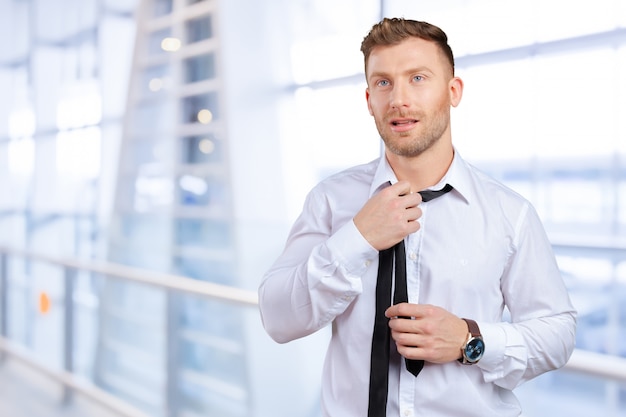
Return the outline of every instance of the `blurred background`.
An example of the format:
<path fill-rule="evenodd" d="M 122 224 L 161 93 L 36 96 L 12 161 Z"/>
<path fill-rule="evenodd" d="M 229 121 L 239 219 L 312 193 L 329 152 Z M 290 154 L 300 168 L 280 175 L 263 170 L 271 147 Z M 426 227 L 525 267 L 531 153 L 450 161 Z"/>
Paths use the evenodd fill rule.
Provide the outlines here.
<path fill-rule="evenodd" d="M 282 249 L 288 231 L 310 188 L 327 175 L 377 157 L 382 147 L 365 102 L 361 39 L 383 15 L 430 21 L 447 31 L 465 89 L 463 101 L 453 112 L 453 138 L 461 155 L 531 200 L 543 220 L 579 316 L 576 354 L 566 368 L 545 375 L 517 389 L 526 417 L 626 416 L 626 0 L 265 0 L 0 0 L 0 415 L 68 416 L 75 411 L 82 417 L 106 415 L 170 417 L 319 416 L 320 376 L 327 331 L 284 345 L 275 344 L 263 333 L 256 305 L 256 290 L 263 274 Z"/>

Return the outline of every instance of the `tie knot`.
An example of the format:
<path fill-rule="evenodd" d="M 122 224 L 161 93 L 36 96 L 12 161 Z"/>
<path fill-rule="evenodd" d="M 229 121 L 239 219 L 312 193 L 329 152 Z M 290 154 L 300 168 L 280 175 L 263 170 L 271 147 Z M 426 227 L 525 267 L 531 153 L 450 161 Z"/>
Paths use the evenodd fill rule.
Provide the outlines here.
<path fill-rule="evenodd" d="M 439 197 L 444 194 L 445 194 L 453 189 L 453 188 L 450 184 L 446 184 L 442 189 L 438 190 L 427 190 L 419 191 L 419 193 L 422 197 L 423 202 L 427 202 L 434 199 Z"/>

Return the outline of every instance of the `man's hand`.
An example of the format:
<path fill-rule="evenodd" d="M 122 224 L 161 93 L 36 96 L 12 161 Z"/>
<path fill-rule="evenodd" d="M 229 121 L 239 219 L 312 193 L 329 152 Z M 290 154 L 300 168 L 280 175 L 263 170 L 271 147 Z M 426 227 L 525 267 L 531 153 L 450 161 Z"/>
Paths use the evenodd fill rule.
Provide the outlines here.
<path fill-rule="evenodd" d="M 356 227 L 366 240 L 376 249 L 380 251 L 391 247 L 402 240 L 406 236 L 419 230 L 420 225 L 416 220 L 421 216 L 422 212 L 418 206 L 422 201 L 420 193 L 411 194 L 409 181 L 400 181 L 395 184 L 385 188 L 371 198 L 356 215 L 353 220 Z"/>
<path fill-rule="evenodd" d="M 386 311 L 386 316 L 390 318 L 389 325 L 391 329 L 391 335 L 395 342 L 399 353 L 404 357 L 410 359 L 422 359 L 429 362 L 438 363 L 446 363 L 459 359 L 461 355 L 461 348 L 467 339 L 468 333 L 468 328 L 465 321 L 442 308 L 430 305 L 400 303 L 389 307 Z"/>

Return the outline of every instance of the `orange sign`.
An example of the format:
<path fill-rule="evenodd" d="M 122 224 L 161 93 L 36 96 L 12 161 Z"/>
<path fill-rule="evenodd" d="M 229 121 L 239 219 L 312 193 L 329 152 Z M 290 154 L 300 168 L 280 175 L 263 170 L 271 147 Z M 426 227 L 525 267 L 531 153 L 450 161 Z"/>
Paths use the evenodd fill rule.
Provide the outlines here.
<path fill-rule="evenodd" d="M 45 292 L 41 292 L 39 296 L 39 310 L 41 314 L 45 314 L 49 312 L 50 308 L 51 305 L 49 296 Z"/>

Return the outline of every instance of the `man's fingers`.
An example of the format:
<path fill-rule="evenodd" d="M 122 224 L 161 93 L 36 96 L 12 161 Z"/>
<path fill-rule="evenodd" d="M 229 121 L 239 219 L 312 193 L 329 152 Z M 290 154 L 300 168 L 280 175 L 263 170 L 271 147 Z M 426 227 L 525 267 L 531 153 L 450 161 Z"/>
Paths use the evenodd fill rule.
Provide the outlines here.
<path fill-rule="evenodd" d="M 423 310 L 428 307 L 421 304 L 403 303 L 399 303 L 391 306 L 387 309 L 385 314 L 387 318 L 402 317 L 416 317 L 423 316 Z"/>
<path fill-rule="evenodd" d="M 389 192 L 393 192 L 396 196 L 402 196 L 410 194 L 410 183 L 407 181 L 399 181 L 387 188 Z"/>
<path fill-rule="evenodd" d="M 420 218 L 422 214 L 422 210 L 419 207 L 415 206 L 416 207 L 411 207 L 407 208 L 406 214 L 407 218 L 407 221 L 414 221 Z"/>
<path fill-rule="evenodd" d="M 401 197 L 411 197 L 406 200 L 415 203 L 407 207 L 417 206 L 422 200 L 421 194 L 417 192 L 411 192 L 411 184 L 407 181 L 399 181 L 386 189 L 394 194 L 393 195 Z"/>

